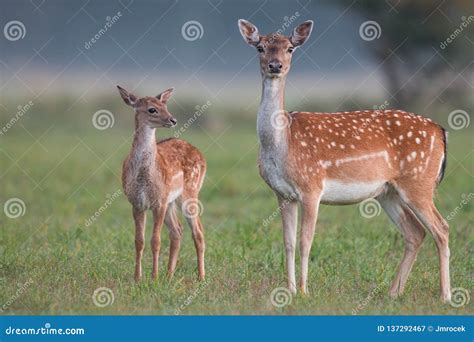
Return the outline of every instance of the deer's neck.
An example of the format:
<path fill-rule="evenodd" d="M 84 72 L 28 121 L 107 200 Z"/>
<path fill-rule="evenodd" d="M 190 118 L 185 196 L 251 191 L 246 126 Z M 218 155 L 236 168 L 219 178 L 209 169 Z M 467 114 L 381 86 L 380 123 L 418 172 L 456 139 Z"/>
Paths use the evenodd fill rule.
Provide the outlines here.
<path fill-rule="evenodd" d="M 156 158 L 157 152 L 155 132 L 157 130 L 137 121 L 136 120 L 135 127 L 135 133 L 131 153 L 131 157 L 133 161 L 133 164 L 140 167 L 144 167 L 152 171 L 156 168 Z"/>
<path fill-rule="evenodd" d="M 269 149 L 271 150 L 284 148 L 286 146 L 287 132 L 286 127 L 281 127 L 278 123 L 279 119 L 274 116 L 281 115 L 284 111 L 284 96 L 285 78 L 272 78 L 264 77 L 263 80 L 262 96 L 257 119 L 257 129 L 260 142 L 262 149 L 265 150 Z"/>

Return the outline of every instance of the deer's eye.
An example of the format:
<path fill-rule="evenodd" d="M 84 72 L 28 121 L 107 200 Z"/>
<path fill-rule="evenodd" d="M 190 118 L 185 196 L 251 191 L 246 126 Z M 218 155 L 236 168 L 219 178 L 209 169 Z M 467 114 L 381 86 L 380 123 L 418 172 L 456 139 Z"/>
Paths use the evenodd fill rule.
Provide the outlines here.
<path fill-rule="evenodd" d="M 156 109 L 154 108 L 149 108 L 148 111 L 150 113 L 156 113 Z"/>
<path fill-rule="evenodd" d="M 264 48 L 260 46 L 256 46 L 258 47 L 256 48 L 259 53 L 263 53 L 264 52 Z"/>
<path fill-rule="evenodd" d="M 291 47 L 290 48 L 289 47 L 287 51 L 289 52 L 287 53 L 291 53 L 289 54 L 293 53 L 294 49 L 295 48 Z"/>

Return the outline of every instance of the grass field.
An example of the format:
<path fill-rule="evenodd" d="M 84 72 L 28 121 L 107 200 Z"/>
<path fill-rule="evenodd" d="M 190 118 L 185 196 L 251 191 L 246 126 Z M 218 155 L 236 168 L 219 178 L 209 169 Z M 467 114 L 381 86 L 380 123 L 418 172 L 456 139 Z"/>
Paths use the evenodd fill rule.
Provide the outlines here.
<path fill-rule="evenodd" d="M 172 281 L 165 278 L 168 255 L 168 235 L 164 228 L 160 264 L 160 277 L 156 283 L 151 281 L 150 216 L 148 221 L 144 265 L 145 280 L 137 286 L 133 281 L 134 259 L 134 230 L 129 203 L 123 195 L 113 196 L 121 187 L 121 164 L 130 147 L 132 128 L 115 127 L 106 130 L 62 128 L 55 125 L 47 132 L 48 126 L 25 126 L 20 122 L 0 139 L 1 185 L 0 200 L 2 205 L 13 196 L 25 202 L 24 215 L 14 219 L 1 214 L 0 257 L 0 304 L 5 303 L 2 314 L 172 314 L 247 314 L 351 314 L 355 310 L 360 314 L 473 314 L 473 300 L 459 309 L 440 302 L 439 295 L 438 258 L 431 235 L 426 239 L 402 297 L 397 300 L 389 299 L 388 288 L 403 254 L 403 240 L 383 212 L 375 218 L 362 218 L 358 206 L 334 207 L 323 206 L 320 211 L 317 232 L 311 254 L 309 284 L 310 296 L 295 295 L 289 305 L 279 309 L 271 304 L 270 293 L 277 287 L 285 286 L 284 253 L 280 218 L 270 219 L 278 208 L 274 195 L 258 175 L 256 164 L 258 147 L 254 127 L 230 127 L 223 135 L 219 132 L 205 134 L 198 130 L 189 130 L 182 136 L 202 150 L 207 158 L 208 172 L 201 195 L 204 210 L 202 216 L 206 232 L 206 255 L 207 281 L 201 284 L 196 279 L 196 260 L 190 230 L 186 229 L 177 271 Z M 472 132 L 467 129 L 450 135 L 447 175 L 440 187 L 436 203 L 445 217 L 460 204 L 464 196 L 472 192 L 473 178 Z M 469 202 L 451 220 L 451 278 L 453 287 L 462 287 L 472 292 L 473 278 L 473 206 Z M 106 307 L 97 307 L 92 300 L 93 292 L 102 286 L 112 289 L 114 302 Z M 103 206 L 108 198 L 112 202 L 91 225 L 85 221 Z M 170 131 L 160 130 L 159 134 L 171 135 Z"/>

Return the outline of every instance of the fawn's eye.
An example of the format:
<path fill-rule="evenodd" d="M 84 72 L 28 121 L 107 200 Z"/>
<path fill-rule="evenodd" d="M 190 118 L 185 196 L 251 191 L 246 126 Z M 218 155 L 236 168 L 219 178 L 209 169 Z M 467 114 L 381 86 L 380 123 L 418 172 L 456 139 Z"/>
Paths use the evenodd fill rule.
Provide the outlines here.
<path fill-rule="evenodd" d="M 289 52 L 287 53 L 291 53 L 289 54 L 293 53 L 294 49 L 295 48 L 291 47 L 290 48 L 289 47 L 287 51 Z"/>
<path fill-rule="evenodd" d="M 263 53 L 264 52 L 264 48 L 260 46 L 256 46 L 258 47 L 256 48 L 259 53 Z"/>
<path fill-rule="evenodd" d="M 150 113 L 156 113 L 156 109 L 154 108 L 149 108 L 148 111 Z"/>

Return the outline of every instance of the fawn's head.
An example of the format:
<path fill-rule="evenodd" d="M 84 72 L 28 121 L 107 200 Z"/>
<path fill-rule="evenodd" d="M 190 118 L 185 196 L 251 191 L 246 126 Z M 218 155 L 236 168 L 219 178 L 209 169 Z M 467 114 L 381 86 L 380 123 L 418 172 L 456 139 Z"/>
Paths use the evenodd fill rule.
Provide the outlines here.
<path fill-rule="evenodd" d="M 256 48 L 259 54 L 261 71 L 262 77 L 279 77 L 286 76 L 290 69 L 292 54 L 296 48 L 304 44 L 309 37 L 311 33 L 313 25 L 313 21 L 306 21 L 295 28 L 291 36 L 284 36 L 276 33 L 265 35 L 260 35 L 256 26 L 246 20 L 240 19 L 238 22 L 240 32 L 246 43 Z"/>
<path fill-rule="evenodd" d="M 176 125 L 177 121 L 167 109 L 167 102 L 171 95 L 174 88 L 167 89 L 155 97 L 147 97 L 139 98 L 121 87 L 117 86 L 120 94 L 125 103 L 135 109 L 137 121 L 143 123 L 153 128 L 164 127 L 172 127 Z"/>

